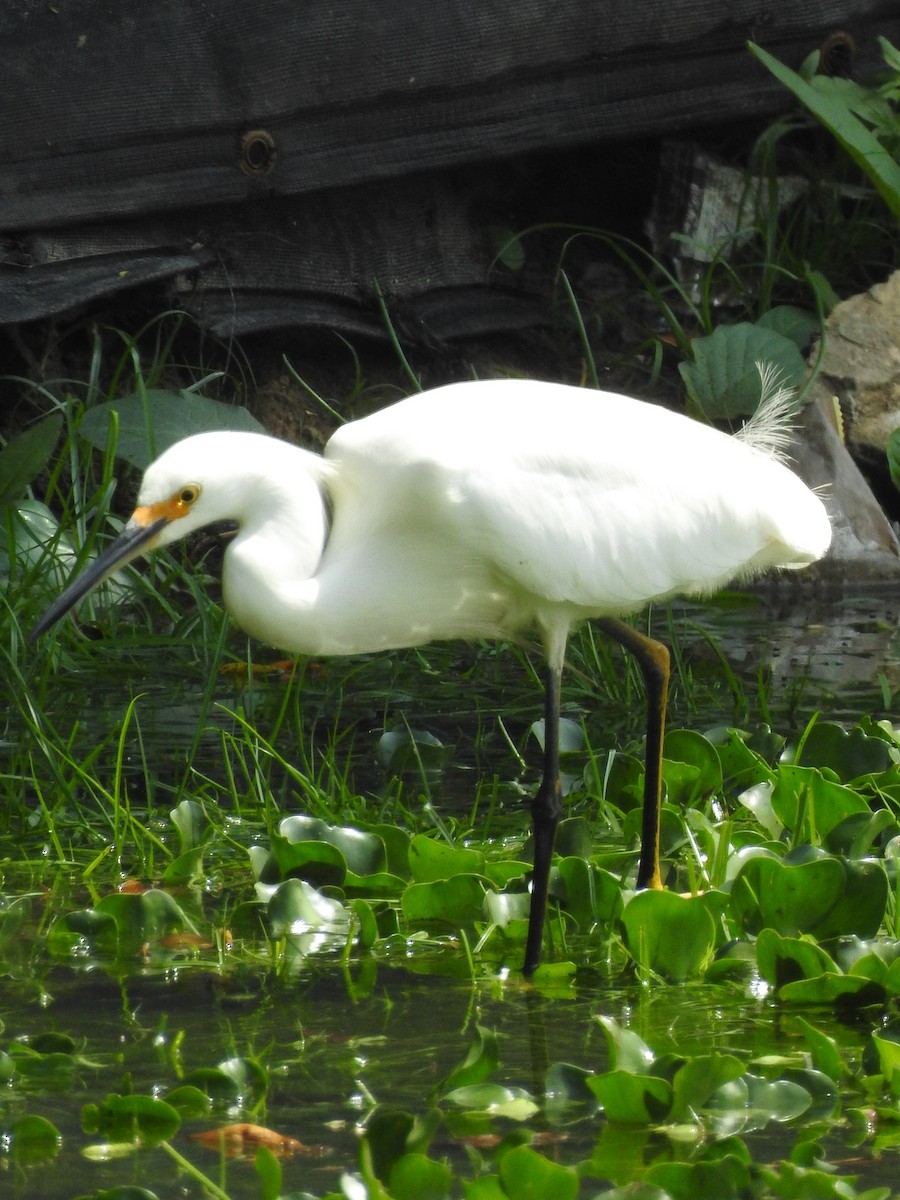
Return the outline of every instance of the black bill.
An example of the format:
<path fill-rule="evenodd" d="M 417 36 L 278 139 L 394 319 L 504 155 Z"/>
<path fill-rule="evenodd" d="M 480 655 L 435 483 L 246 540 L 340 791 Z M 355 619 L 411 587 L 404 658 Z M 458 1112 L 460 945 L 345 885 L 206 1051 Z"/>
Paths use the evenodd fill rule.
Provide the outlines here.
<path fill-rule="evenodd" d="M 59 597 L 53 602 L 28 635 L 28 641 L 32 642 L 53 626 L 88 593 L 118 568 L 139 555 L 168 522 L 165 516 L 147 525 L 142 525 L 132 521 L 128 523 L 116 539 L 66 587 Z"/>

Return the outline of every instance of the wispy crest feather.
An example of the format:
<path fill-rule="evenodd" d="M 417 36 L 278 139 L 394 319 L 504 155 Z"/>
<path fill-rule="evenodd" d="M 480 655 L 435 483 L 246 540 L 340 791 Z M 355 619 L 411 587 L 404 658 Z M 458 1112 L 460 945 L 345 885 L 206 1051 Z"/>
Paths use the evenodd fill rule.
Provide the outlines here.
<path fill-rule="evenodd" d="M 761 385 L 761 398 L 757 410 L 736 435 L 739 439 L 779 461 L 783 462 L 788 459 L 794 425 L 796 389 L 783 383 L 780 369 L 775 363 L 757 361 L 756 366 L 759 373 Z"/>

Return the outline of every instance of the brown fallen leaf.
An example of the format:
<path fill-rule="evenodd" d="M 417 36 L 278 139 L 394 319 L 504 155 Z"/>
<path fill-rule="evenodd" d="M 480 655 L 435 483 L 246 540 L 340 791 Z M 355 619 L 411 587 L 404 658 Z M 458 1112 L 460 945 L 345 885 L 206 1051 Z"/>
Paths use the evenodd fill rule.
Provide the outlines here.
<path fill-rule="evenodd" d="M 321 1157 L 327 1153 L 327 1147 L 306 1145 L 298 1140 L 252 1123 L 241 1122 L 205 1131 L 192 1133 L 191 1138 L 214 1150 L 223 1149 L 228 1158 L 252 1156 L 260 1147 L 264 1147 L 279 1158 L 297 1154 L 312 1157 Z"/>

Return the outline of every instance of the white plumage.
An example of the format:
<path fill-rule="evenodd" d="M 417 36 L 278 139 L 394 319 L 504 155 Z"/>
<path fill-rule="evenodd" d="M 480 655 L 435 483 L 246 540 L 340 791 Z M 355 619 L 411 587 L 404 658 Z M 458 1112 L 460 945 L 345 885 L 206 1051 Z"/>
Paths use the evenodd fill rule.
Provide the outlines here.
<path fill-rule="evenodd" d="M 802 567 L 823 556 L 832 534 L 823 503 L 783 462 L 753 444 L 753 432 L 733 438 L 683 416 L 628 397 L 535 381 L 501 380 L 454 384 L 415 396 L 337 430 L 321 456 L 262 435 L 223 432 L 195 435 L 174 445 L 146 470 L 136 512 L 121 536 L 53 605 L 35 632 L 45 629 L 120 562 L 220 519 L 236 519 L 240 531 L 225 553 L 225 607 L 248 633 L 282 649 L 313 655 L 344 654 L 425 643 L 435 639 L 540 635 L 549 666 L 547 716 L 558 721 L 558 680 L 571 627 L 587 617 L 615 618 L 677 594 L 699 594 L 773 567 Z M 549 811 L 550 847 L 560 804 L 550 761 L 534 808 L 536 829 Z M 540 951 L 540 928 L 531 930 L 525 968 L 533 971 Z M 603 620 L 606 631 L 641 654 L 618 621 Z M 535 874 L 534 895 L 546 882 L 550 853 Z M 543 901 L 533 907 L 532 926 L 543 924 Z M 658 883 L 658 869 L 643 868 L 644 883 Z"/>

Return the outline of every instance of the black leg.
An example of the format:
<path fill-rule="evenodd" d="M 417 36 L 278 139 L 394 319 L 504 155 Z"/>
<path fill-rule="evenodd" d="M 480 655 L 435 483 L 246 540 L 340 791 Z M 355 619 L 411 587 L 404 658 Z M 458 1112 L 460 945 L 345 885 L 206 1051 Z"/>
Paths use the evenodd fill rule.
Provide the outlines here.
<path fill-rule="evenodd" d="M 647 693 L 647 720 L 644 794 L 641 846 L 637 878 L 638 888 L 663 888 L 660 870 L 660 826 L 662 754 L 670 673 L 670 653 L 663 644 L 650 638 L 615 618 L 606 618 L 597 622 L 603 631 L 633 654 L 642 673 Z"/>
<path fill-rule="evenodd" d="M 548 666 L 546 672 L 545 699 L 544 760 L 542 781 L 532 803 L 533 836 L 534 850 L 530 916 L 523 971 L 526 977 L 532 975 L 540 961 L 548 893 L 550 868 L 562 805 L 559 766 L 560 671 Z"/>

